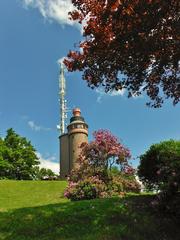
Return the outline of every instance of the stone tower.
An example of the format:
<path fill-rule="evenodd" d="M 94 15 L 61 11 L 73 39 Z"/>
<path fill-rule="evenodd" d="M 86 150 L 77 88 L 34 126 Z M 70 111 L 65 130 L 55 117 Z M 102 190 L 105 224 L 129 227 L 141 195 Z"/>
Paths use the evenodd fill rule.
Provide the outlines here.
<path fill-rule="evenodd" d="M 70 120 L 70 123 L 67 127 L 67 133 L 60 136 L 60 178 L 64 178 L 68 175 L 75 165 L 77 159 L 79 155 L 81 150 L 80 147 L 81 143 L 86 142 L 88 142 L 88 126 L 85 122 L 84 118 L 81 116 L 81 112 L 79 108 L 75 108 L 74 110 L 73 108 L 73 115 Z"/>

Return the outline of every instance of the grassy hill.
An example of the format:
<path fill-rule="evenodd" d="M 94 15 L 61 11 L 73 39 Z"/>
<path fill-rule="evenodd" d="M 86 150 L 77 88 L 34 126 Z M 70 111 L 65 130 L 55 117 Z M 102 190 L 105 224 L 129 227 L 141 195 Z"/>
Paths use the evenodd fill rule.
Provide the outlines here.
<path fill-rule="evenodd" d="M 68 201 L 63 196 L 63 192 L 66 186 L 66 182 L 64 181 L 9 181 L 1 180 L 0 183 L 0 210 L 14 209 L 17 208 L 32 207 L 44 205 L 51 204 L 66 202 Z"/>
<path fill-rule="evenodd" d="M 174 219 L 166 216 L 159 215 L 152 210 L 149 204 L 153 196 L 149 195 L 132 195 L 122 199 L 118 198 L 104 199 L 100 199 L 88 201 L 70 202 L 63 197 L 63 192 L 67 182 L 61 181 L 0 181 L 0 240 L 89 240 L 180 240 L 180 231 L 178 222 Z"/>

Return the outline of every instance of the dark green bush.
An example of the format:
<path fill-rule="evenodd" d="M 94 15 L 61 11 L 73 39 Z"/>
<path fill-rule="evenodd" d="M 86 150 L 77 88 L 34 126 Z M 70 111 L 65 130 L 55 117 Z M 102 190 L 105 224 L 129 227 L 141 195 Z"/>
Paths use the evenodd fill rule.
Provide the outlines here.
<path fill-rule="evenodd" d="M 148 151 L 144 154 L 140 156 L 140 165 L 138 169 L 138 174 L 140 179 L 148 189 L 160 191 L 157 200 L 162 209 L 166 210 L 169 212 L 178 212 L 174 209 L 177 204 L 170 204 L 175 200 L 175 203 L 179 202 L 177 198 L 179 194 L 180 188 L 180 141 L 168 140 L 170 141 L 165 141 L 158 144 L 152 145 Z"/>
<path fill-rule="evenodd" d="M 140 164 L 138 170 L 138 174 L 141 181 L 150 189 L 154 189 L 162 191 L 176 192 L 179 191 L 180 185 L 180 141 L 168 140 L 170 141 L 165 141 L 158 144 L 156 144 L 152 145 L 148 151 L 144 154 L 140 156 Z"/>

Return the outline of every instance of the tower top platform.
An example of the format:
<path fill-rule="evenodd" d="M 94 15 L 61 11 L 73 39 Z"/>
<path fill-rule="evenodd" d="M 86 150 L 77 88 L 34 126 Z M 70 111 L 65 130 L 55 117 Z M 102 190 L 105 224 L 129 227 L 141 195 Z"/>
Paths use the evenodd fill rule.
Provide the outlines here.
<path fill-rule="evenodd" d="M 78 108 L 74 108 L 72 111 L 73 115 L 70 120 L 70 124 L 73 122 L 77 121 L 81 121 L 81 122 L 85 123 L 85 121 L 83 117 L 81 115 L 81 110 Z"/>
<path fill-rule="evenodd" d="M 74 108 L 72 112 L 73 112 L 73 116 L 77 117 L 75 116 L 81 116 L 81 110 L 78 108 Z"/>

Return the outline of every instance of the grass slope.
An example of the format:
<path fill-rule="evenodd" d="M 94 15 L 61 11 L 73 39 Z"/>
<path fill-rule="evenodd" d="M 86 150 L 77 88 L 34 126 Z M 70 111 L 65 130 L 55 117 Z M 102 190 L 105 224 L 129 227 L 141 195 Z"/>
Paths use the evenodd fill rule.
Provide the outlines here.
<path fill-rule="evenodd" d="M 106 199 L 100 199 L 88 201 L 70 202 L 62 197 L 62 193 L 66 183 L 64 182 L 30 182 L 22 181 L 18 182 L 12 181 L 0 181 L 0 240 L 89 240 L 180 240 L 180 231 L 178 223 L 174 219 L 160 216 L 153 212 L 149 205 L 152 196 L 145 195 L 133 196 L 133 195 L 123 199 L 116 198 Z"/>
<path fill-rule="evenodd" d="M 63 202 L 67 202 L 67 201 L 63 196 L 63 192 L 66 186 L 66 182 L 64 181 L 22 181 L 0 180 L 0 211 L 8 209 L 39 206 L 43 205 Z"/>

